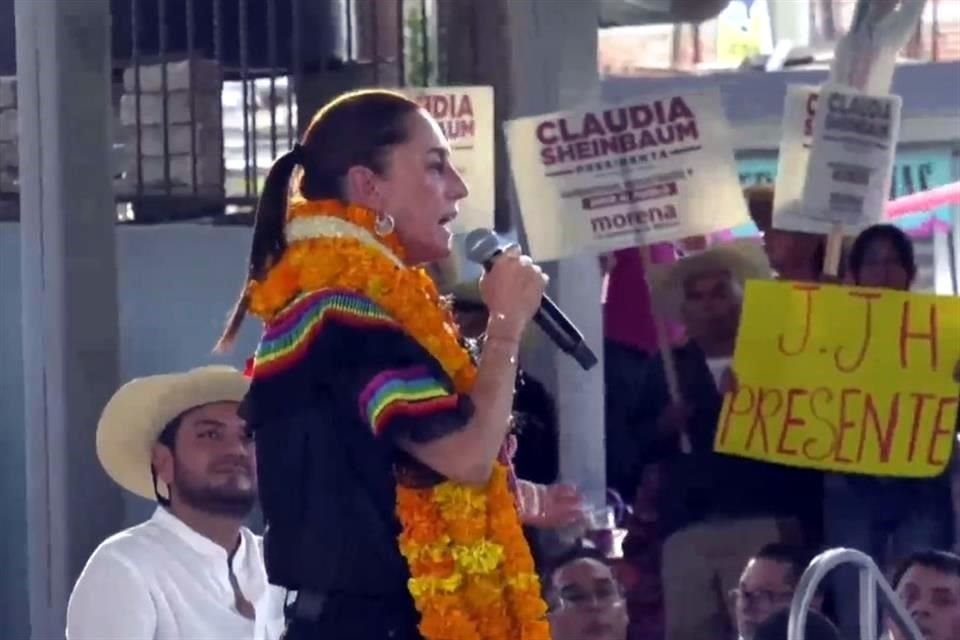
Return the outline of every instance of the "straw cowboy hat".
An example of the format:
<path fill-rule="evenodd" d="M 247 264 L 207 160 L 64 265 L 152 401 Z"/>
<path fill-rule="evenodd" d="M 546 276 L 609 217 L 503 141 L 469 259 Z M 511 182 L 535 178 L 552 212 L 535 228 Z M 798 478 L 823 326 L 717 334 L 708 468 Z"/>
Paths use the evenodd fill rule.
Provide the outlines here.
<path fill-rule="evenodd" d="M 183 373 L 157 375 L 132 380 L 117 391 L 105 407 L 97 427 L 96 446 L 98 457 L 107 474 L 120 486 L 137 495 L 152 500 L 156 498 L 151 471 L 151 451 L 160 434 L 169 423 L 189 410 L 205 405 L 220 402 L 241 402 L 249 387 L 249 379 L 234 368 L 223 366 L 206 366 Z"/>
<path fill-rule="evenodd" d="M 767 279 L 772 277 L 772 270 L 762 245 L 752 240 L 743 239 L 716 245 L 698 253 L 690 254 L 673 263 L 652 265 L 649 274 L 649 280 L 653 305 L 663 314 L 672 318 L 680 318 L 686 280 L 703 273 L 718 271 L 729 271 L 736 280 L 742 283 L 749 279 Z"/>

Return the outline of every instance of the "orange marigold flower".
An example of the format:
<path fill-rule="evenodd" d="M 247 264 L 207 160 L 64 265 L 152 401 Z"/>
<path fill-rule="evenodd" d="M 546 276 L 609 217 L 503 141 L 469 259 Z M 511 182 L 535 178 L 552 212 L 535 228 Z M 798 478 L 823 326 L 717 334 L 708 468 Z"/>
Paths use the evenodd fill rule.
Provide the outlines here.
<path fill-rule="evenodd" d="M 502 601 L 504 597 L 502 583 L 496 577 L 486 576 L 472 576 L 467 581 L 463 590 L 466 601 L 471 610 L 475 611 L 488 608 Z"/>
<path fill-rule="evenodd" d="M 420 631 L 427 640 L 549 640 L 549 631 L 530 552 L 525 540 L 505 467 L 497 464 L 486 488 L 465 487 L 448 482 L 430 489 L 397 488 L 396 512 L 403 529 L 397 543 L 411 570 L 409 587 L 421 616 Z M 300 294 L 326 288 L 346 289 L 369 296 L 434 357 L 453 382 L 457 393 L 467 393 L 473 388 L 477 371 L 469 352 L 462 346 L 459 331 L 448 302 L 441 298 L 431 277 L 424 269 L 405 267 L 403 247 L 395 233 L 376 235 L 376 212 L 333 200 L 310 201 L 297 196 L 288 209 L 287 220 L 317 232 L 313 237 L 293 239 L 263 279 L 249 282 L 247 292 L 250 312 L 269 320 Z"/>
<path fill-rule="evenodd" d="M 451 538 L 456 544 L 463 545 L 469 545 L 475 543 L 480 540 L 485 536 L 487 529 L 485 519 L 467 519 L 463 520 L 447 520 L 447 529 Z"/>

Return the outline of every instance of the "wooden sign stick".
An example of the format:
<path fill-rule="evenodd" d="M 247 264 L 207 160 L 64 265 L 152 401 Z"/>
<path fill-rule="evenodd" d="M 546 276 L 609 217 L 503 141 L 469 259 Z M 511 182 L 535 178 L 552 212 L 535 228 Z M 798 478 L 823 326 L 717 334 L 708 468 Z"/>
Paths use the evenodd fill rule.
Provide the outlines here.
<path fill-rule="evenodd" d="M 838 223 L 833 225 L 831 231 L 828 235 L 825 249 L 823 269 L 823 273 L 828 276 L 835 278 L 839 275 L 839 270 L 844 240 L 844 226 Z"/>
<path fill-rule="evenodd" d="M 651 315 L 653 319 L 658 348 L 662 358 L 668 391 L 672 404 L 679 405 L 683 403 L 683 398 L 680 388 L 675 359 L 670 343 L 665 319 L 656 307 L 651 303 Z M 642 265 L 646 276 L 645 280 L 652 299 L 652 292 L 649 281 L 649 275 L 652 265 L 652 260 L 649 246 L 644 245 L 639 248 Z M 680 433 L 681 443 L 681 449 L 683 453 L 692 453 L 692 445 L 688 433 L 684 431 Z"/>

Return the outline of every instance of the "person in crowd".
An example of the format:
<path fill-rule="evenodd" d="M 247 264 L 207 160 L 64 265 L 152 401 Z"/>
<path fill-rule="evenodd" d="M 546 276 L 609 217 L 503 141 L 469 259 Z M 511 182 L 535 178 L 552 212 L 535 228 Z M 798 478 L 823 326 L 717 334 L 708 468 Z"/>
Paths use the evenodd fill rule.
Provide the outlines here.
<path fill-rule="evenodd" d="M 660 640 L 662 636 L 662 600 L 660 584 L 659 544 L 655 544 L 656 511 L 650 498 L 655 493 L 659 470 L 655 465 L 639 466 L 633 447 L 621 445 L 631 442 L 639 417 L 642 393 L 640 387 L 647 367 L 657 351 L 658 339 L 641 250 L 632 247 L 602 255 L 599 260 L 604 277 L 601 293 L 604 341 L 605 445 L 607 486 L 631 505 L 632 513 L 627 520 L 628 534 L 623 549 L 631 578 L 625 585 L 631 636 Z M 677 250 L 673 243 L 660 243 L 646 248 L 652 264 L 670 263 L 677 259 Z M 682 328 L 675 322 L 666 324 L 666 341 L 675 345 L 682 337 Z"/>
<path fill-rule="evenodd" d="M 850 279 L 847 269 L 848 243 L 844 242 L 836 276 L 830 276 L 824 273 L 827 243 L 824 235 L 779 229 L 773 226 L 775 190 L 769 185 L 755 185 L 744 190 L 750 216 L 764 237 L 764 246 L 778 280 L 802 282 L 841 283 Z M 811 547 L 820 547 L 824 540 L 824 478 L 822 473 L 810 470 L 800 473 L 806 491 L 795 497 L 801 518 L 805 543 Z M 731 390 L 736 387 L 736 376 L 732 374 L 729 379 Z"/>
<path fill-rule="evenodd" d="M 825 241 L 823 235 L 778 229 L 773 226 L 774 196 L 774 189 L 767 185 L 757 185 L 745 189 L 744 193 L 751 218 L 763 236 L 765 249 L 772 267 L 777 275 L 778 279 L 802 282 L 821 282 L 825 250 Z"/>
<path fill-rule="evenodd" d="M 237 411 L 250 382 L 240 372 L 227 367 L 203 367 L 186 372 L 141 378 L 124 385 L 106 405 L 97 429 L 97 452 L 103 468 L 118 485 L 134 494 L 159 504 L 150 520 L 108 538 L 95 550 L 80 575 L 68 602 L 66 640 L 159 640 L 168 638 L 243 639 L 267 640 L 279 638 L 283 627 L 282 592 L 268 585 L 259 538 L 242 525 L 257 501 L 256 457 L 250 430 Z"/>
<path fill-rule="evenodd" d="M 760 627 L 777 614 L 789 608 L 799 581 L 808 564 L 808 557 L 800 548 L 784 544 L 773 543 L 765 546 L 747 562 L 736 588 L 731 592 L 739 640 L 758 640 Z M 819 593 L 814 599 L 813 607 L 818 610 L 823 603 Z"/>
<path fill-rule="evenodd" d="M 917 267 L 912 240 L 902 229 L 890 224 L 877 224 L 864 229 L 855 239 L 850 250 L 849 261 L 850 274 L 854 285 L 904 291 L 909 291 L 913 285 L 917 274 Z"/>
<path fill-rule="evenodd" d="M 838 629 L 827 617 L 816 611 L 809 611 L 807 617 L 803 632 L 803 640 L 845 640 Z M 753 640 L 788 640 L 789 610 L 781 610 L 758 627 Z"/>
<path fill-rule="evenodd" d="M 770 268 L 762 247 L 750 240 L 717 245 L 650 273 L 654 304 L 668 317 L 683 320 L 689 341 L 669 354 L 677 373 L 679 397 L 674 399 L 669 391 L 663 354 L 658 356 L 643 383 L 644 419 L 637 424 L 631 445 L 646 456 L 645 462 L 660 464 L 664 469 L 658 508 L 663 538 L 662 569 L 667 640 L 680 640 L 718 637 L 731 632 L 732 625 L 724 595 L 735 587 L 746 562 L 763 544 L 798 537 L 795 506 L 789 496 L 803 491 L 789 468 L 713 453 L 713 443 L 722 401 L 721 390 L 733 356 L 739 322 L 745 280 L 770 277 Z M 689 438 L 691 453 L 683 453 L 680 439 Z"/>
<path fill-rule="evenodd" d="M 412 99 L 384 89 L 347 93 L 332 100 L 313 117 L 299 144 L 275 161 L 265 181 L 257 209 L 246 281 L 218 347 L 230 345 L 248 311 L 265 322 L 244 407 L 254 432 L 258 450 L 261 503 L 267 526 L 264 543 L 270 581 L 298 592 L 288 608 L 286 639 L 413 640 L 458 637 L 547 639 L 550 630 L 531 555 L 524 538 L 506 452 L 520 341 L 542 298 L 548 278 L 517 246 L 505 249 L 479 283 L 489 317 L 478 359 L 467 349 L 451 311 L 423 266 L 450 255 L 451 224 L 468 189 L 451 161 L 451 148 L 437 122 Z"/>
<path fill-rule="evenodd" d="M 606 410 L 607 470 L 608 486 L 616 490 L 628 502 L 632 501 L 643 479 L 638 474 L 637 460 L 629 443 L 637 421 L 642 391 L 639 386 L 647 366 L 658 350 L 658 339 L 644 265 L 639 248 L 630 248 L 607 254 L 602 261 L 605 272 L 605 295 L 603 301 L 605 406 Z M 673 243 L 660 243 L 647 248 L 652 265 L 669 264 L 677 259 L 678 251 Z M 667 344 L 678 344 L 683 338 L 683 329 L 679 322 L 672 320 L 664 323 Z M 619 446 L 626 440 L 628 447 Z"/>
<path fill-rule="evenodd" d="M 640 384 L 648 365 L 658 352 L 659 344 L 645 265 L 640 249 L 633 247 L 601 256 L 601 266 L 605 273 L 603 290 L 604 374 L 606 403 L 607 471 L 608 485 L 628 502 L 633 501 L 636 492 L 649 486 L 653 479 L 639 476 L 635 451 L 630 443 L 641 405 L 642 390 Z M 647 248 L 650 265 L 670 264 L 686 253 L 700 251 L 707 247 L 708 239 L 702 236 L 694 236 L 675 243 L 658 243 Z M 662 326 L 666 344 L 674 345 L 683 342 L 683 325 L 675 319 L 666 319 Z M 626 447 L 619 446 L 625 441 Z"/>
<path fill-rule="evenodd" d="M 551 608 L 550 619 L 552 631 L 552 640 L 627 640 L 628 616 L 622 588 L 607 558 L 598 550 L 580 543 L 556 558 L 551 562 L 544 578 L 545 589 Z"/>
<path fill-rule="evenodd" d="M 925 550 L 913 553 L 903 561 L 894 573 L 892 583 L 905 608 L 919 628 L 925 640 L 957 640 L 960 636 L 960 556 L 946 551 Z M 897 625 L 891 621 L 888 625 L 890 639 L 895 640 L 910 640 L 909 636 Z"/>
<path fill-rule="evenodd" d="M 632 576 L 627 593 L 631 636 L 657 640 L 663 636 L 663 609 L 660 579 L 660 545 L 657 541 L 658 514 L 656 504 L 661 470 L 658 464 L 645 464 L 644 453 L 633 446 L 637 424 L 642 419 L 643 395 L 642 382 L 658 351 L 658 331 L 653 312 L 644 259 L 639 248 L 628 248 L 602 256 L 601 263 L 605 276 L 602 299 L 604 332 L 606 467 L 608 485 L 631 507 L 626 523 L 628 532 L 623 549 Z M 659 243 L 646 248 L 651 265 L 670 264 L 686 253 L 703 250 L 709 242 L 705 237 L 691 237 L 676 243 Z M 667 345 L 681 344 L 684 336 L 682 323 L 668 318 L 661 326 Z"/>
<path fill-rule="evenodd" d="M 884 569 L 895 558 L 905 556 L 917 549 L 951 547 L 953 526 L 950 474 L 946 471 L 938 477 L 925 479 L 898 479 L 849 474 L 827 474 L 825 481 L 824 515 L 826 542 L 831 547 L 851 547 L 867 553 Z M 910 289 L 917 273 L 912 241 L 903 231 L 892 225 L 881 224 L 869 227 L 859 234 L 852 246 L 849 258 L 850 275 L 855 285 L 905 291 Z M 832 578 L 840 626 L 845 635 L 856 637 L 859 625 L 856 569 L 841 566 Z"/>

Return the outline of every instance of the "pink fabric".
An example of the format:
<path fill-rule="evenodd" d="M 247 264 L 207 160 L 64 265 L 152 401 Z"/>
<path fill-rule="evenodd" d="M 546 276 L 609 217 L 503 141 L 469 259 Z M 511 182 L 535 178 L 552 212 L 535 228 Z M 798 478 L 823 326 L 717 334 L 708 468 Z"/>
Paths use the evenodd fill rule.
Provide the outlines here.
<path fill-rule="evenodd" d="M 615 263 L 607 278 L 606 301 L 604 305 L 604 335 L 606 339 L 650 353 L 657 351 L 657 337 L 651 310 L 651 300 L 639 251 L 635 247 L 614 252 Z M 651 261 L 655 264 L 673 263 L 677 258 L 673 243 L 663 243 L 650 246 Z M 682 326 L 668 322 L 668 338 L 672 344 L 682 337 Z"/>
<path fill-rule="evenodd" d="M 922 192 L 901 197 L 887 203 L 886 212 L 886 218 L 894 218 L 915 213 L 919 213 L 935 209 L 945 205 L 960 203 L 960 181 L 938 187 Z"/>

